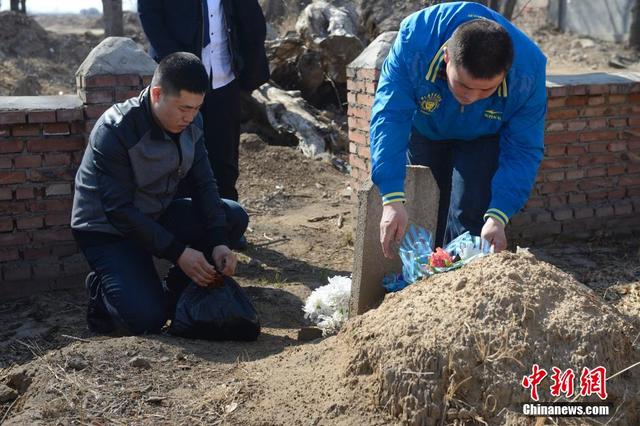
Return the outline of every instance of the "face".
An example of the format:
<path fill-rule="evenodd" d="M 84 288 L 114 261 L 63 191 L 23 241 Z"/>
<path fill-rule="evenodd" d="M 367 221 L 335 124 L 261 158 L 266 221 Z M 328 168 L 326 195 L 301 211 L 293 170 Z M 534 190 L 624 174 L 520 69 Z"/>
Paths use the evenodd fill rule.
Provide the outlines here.
<path fill-rule="evenodd" d="M 168 95 L 164 94 L 160 86 L 155 86 L 151 88 L 151 104 L 153 115 L 160 125 L 164 130 L 173 133 L 180 133 L 192 122 L 199 110 L 203 102 L 204 94 L 197 94 L 182 90 L 176 95 Z"/>
<path fill-rule="evenodd" d="M 472 77 L 464 68 L 455 66 L 451 60 L 445 47 L 444 59 L 446 66 L 446 71 L 449 88 L 458 102 L 462 105 L 468 105 L 474 102 L 490 97 L 497 89 L 504 79 L 506 74 L 502 73 L 495 77 L 488 79 L 477 79 Z"/>

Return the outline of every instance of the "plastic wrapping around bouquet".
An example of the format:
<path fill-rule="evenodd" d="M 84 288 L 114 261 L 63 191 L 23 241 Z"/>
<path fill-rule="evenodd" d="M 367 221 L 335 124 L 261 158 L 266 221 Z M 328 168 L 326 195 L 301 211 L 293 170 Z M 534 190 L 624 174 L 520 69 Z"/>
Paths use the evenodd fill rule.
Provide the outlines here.
<path fill-rule="evenodd" d="M 255 341 L 260 333 L 260 324 L 257 313 L 245 292 L 232 278 L 224 276 L 224 286 L 213 288 L 203 288 L 192 282 L 188 285 L 179 298 L 176 309 L 175 318 L 171 323 L 169 332 L 174 335 L 191 338 L 219 341 L 225 340 L 242 341 Z"/>
<path fill-rule="evenodd" d="M 467 232 L 459 236 L 448 244 L 444 249 L 438 249 L 434 253 L 432 233 L 422 228 L 410 224 L 399 250 L 399 255 L 403 263 L 402 275 L 393 280 L 387 278 L 383 284 L 388 291 L 397 291 L 421 278 L 427 277 L 437 273 L 445 272 L 459 268 L 477 258 L 488 254 L 491 250 L 489 242 Z"/>

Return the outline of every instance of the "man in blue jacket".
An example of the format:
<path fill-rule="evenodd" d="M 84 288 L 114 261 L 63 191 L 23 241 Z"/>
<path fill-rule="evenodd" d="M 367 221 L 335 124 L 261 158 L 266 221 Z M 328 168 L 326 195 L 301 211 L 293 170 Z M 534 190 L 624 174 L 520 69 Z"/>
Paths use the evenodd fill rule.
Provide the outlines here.
<path fill-rule="evenodd" d="M 158 332 L 174 311 L 179 294 L 190 281 L 205 287 L 216 279 L 216 270 L 226 275 L 233 275 L 237 258 L 230 249 L 242 236 L 248 224 L 248 215 L 237 202 L 220 199 L 203 140 L 202 119 L 198 112 L 208 85 L 207 74 L 200 60 L 193 54 L 180 52 L 168 56 L 159 63 L 150 85 L 139 96 L 113 106 L 104 113 L 95 124 L 76 177 L 71 223 L 73 234 L 92 270 L 85 281 L 90 296 L 87 317 L 91 331 L 106 333 L 120 327 L 136 334 Z M 154 267 L 153 256 L 166 259 L 177 265 L 170 272 L 164 287 Z M 175 198 L 181 186 L 181 192 L 192 198 Z"/>
<path fill-rule="evenodd" d="M 171 53 L 181 51 L 193 53 L 201 59 L 209 76 L 209 87 L 201 110 L 204 122 L 205 140 L 211 164 L 223 198 L 238 200 L 236 184 L 239 175 L 238 162 L 241 111 L 240 106 L 241 90 L 251 92 L 269 79 L 269 69 L 264 46 L 266 35 L 266 23 L 258 0 L 138 0 L 138 10 L 141 23 L 150 44 L 150 55 L 158 62 Z"/>
<path fill-rule="evenodd" d="M 507 247 L 505 228 L 510 218 L 523 207 L 531 191 L 543 153 L 544 118 L 546 111 L 545 56 L 529 38 L 499 14 L 477 3 L 453 2 L 431 7 L 410 15 L 402 23 L 397 37 L 383 65 L 374 103 L 370 127 L 372 166 L 372 180 L 379 188 L 384 206 L 380 227 L 380 239 L 385 257 L 392 257 L 391 243 L 401 241 L 408 222 L 403 188 L 407 162 L 430 167 L 440 191 L 436 245 L 442 246 L 467 230 L 486 239 L 499 251 Z"/>

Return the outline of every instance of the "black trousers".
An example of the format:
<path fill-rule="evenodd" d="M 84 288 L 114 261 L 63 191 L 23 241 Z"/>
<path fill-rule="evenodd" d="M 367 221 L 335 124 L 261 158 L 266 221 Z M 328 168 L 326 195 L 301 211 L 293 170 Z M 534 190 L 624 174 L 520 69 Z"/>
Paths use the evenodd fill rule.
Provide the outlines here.
<path fill-rule="evenodd" d="M 203 118 L 204 126 L 205 142 L 209 158 L 218 187 L 221 198 L 238 201 L 238 194 L 235 186 L 239 175 L 239 145 L 241 112 L 240 105 L 240 90 L 238 82 L 235 80 L 225 86 L 217 89 L 207 91 L 201 111 Z"/>

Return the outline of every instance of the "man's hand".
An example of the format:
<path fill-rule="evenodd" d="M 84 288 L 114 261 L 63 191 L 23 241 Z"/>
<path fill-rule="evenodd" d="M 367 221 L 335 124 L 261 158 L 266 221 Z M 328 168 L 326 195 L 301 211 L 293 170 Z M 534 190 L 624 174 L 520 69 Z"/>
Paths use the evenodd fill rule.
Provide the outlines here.
<path fill-rule="evenodd" d="M 221 273 L 228 276 L 232 276 L 235 272 L 236 267 L 237 263 L 237 259 L 236 254 L 229 249 L 226 245 L 220 245 L 213 248 L 212 257 L 216 266 Z"/>
<path fill-rule="evenodd" d="M 380 225 L 380 241 L 382 246 L 382 250 L 385 257 L 390 258 L 394 257 L 391 246 L 392 242 L 400 243 L 406 229 L 408 222 L 408 215 L 404 204 L 399 202 L 384 205 Z"/>
<path fill-rule="evenodd" d="M 494 252 L 497 253 L 507 248 L 507 241 L 505 233 L 505 228 L 503 224 L 497 220 L 491 217 L 489 217 L 486 221 L 481 231 L 481 238 L 487 240 L 490 244 L 494 246 Z"/>
<path fill-rule="evenodd" d="M 186 248 L 178 259 L 177 263 L 181 270 L 199 286 L 205 287 L 214 281 L 216 272 L 215 268 L 209 263 L 201 252 L 190 248 Z"/>

